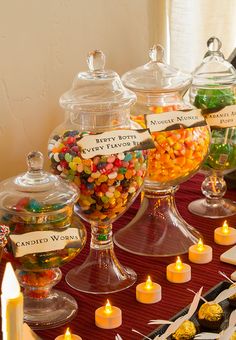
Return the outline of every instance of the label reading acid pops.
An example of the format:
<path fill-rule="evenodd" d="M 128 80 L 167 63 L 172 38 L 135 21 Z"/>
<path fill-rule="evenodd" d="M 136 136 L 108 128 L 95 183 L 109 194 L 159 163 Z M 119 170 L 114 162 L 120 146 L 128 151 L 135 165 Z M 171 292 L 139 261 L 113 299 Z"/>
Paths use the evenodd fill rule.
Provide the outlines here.
<path fill-rule="evenodd" d="M 60 250 L 66 248 L 77 248 L 81 247 L 81 243 L 78 228 L 68 228 L 68 229 L 60 232 L 58 231 L 37 231 L 16 235 L 12 234 L 10 237 L 11 243 L 15 257 L 21 257 L 28 254 L 39 253 Z"/>
<path fill-rule="evenodd" d="M 147 126 L 151 132 L 157 132 L 175 130 L 183 128 L 191 128 L 199 126 L 205 126 L 206 123 L 201 113 L 201 110 L 195 109 L 197 110 L 185 111 L 172 111 L 163 113 L 153 114 L 147 114 L 145 117 Z"/>
<path fill-rule="evenodd" d="M 115 130 L 104 132 L 99 134 L 91 135 L 86 135 L 79 140 L 77 144 L 81 149 L 81 155 L 84 159 L 88 159 L 100 155 L 108 155 L 126 152 L 138 150 L 143 150 L 155 148 L 151 135 L 148 129 L 132 130 L 126 129 L 128 130 Z"/>
<path fill-rule="evenodd" d="M 236 105 L 229 105 L 217 111 L 209 110 L 203 110 L 203 113 L 207 122 L 211 127 L 218 128 L 227 128 L 236 126 Z"/>

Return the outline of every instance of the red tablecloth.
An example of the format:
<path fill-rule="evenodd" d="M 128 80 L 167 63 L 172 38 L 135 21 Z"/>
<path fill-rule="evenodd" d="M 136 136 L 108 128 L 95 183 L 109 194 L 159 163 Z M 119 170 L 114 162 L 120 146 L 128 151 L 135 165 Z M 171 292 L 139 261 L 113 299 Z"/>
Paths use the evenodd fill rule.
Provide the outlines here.
<path fill-rule="evenodd" d="M 36 332 L 44 340 L 48 340 L 55 339 L 56 336 L 64 333 L 67 326 L 69 326 L 73 332 L 80 335 L 83 340 L 108 340 L 115 339 L 115 335 L 118 333 L 122 336 L 123 340 L 130 340 L 141 339 L 141 337 L 130 330 L 134 328 L 147 335 L 157 326 L 146 325 L 150 319 L 168 319 L 191 302 L 193 297 L 192 293 L 187 290 L 187 287 L 197 291 L 203 284 L 205 292 L 214 285 L 223 280 L 217 271 L 221 268 L 226 274 L 230 275 L 236 268 L 235 266 L 223 263 L 219 261 L 220 254 L 230 248 L 214 244 L 213 239 L 213 234 L 215 227 L 222 225 L 223 219 L 208 219 L 195 216 L 188 211 L 187 206 L 189 202 L 201 196 L 200 188 L 202 176 L 198 175 L 182 185 L 176 195 L 176 203 L 181 214 L 187 222 L 197 228 L 204 236 L 206 243 L 213 246 L 214 258 L 210 264 L 202 265 L 197 265 L 191 264 L 192 268 L 192 280 L 184 284 L 173 284 L 168 282 L 166 278 L 166 266 L 175 260 L 173 257 L 163 258 L 152 258 L 137 256 L 131 254 L 123 251 L 116 247 L 116 253 L 121 263 L 132 267 L 138 274 L 138 283 L 145 281 L 147 274 L 151 275 L 153 279 L 161 285 L 163 290 L 163 294 L 162 301 L 156 304 L 150 305 L 146 305 L 136 302 L 135 297 L 135 285 L 127 290 L 114 294 L 98 296 L 80 293 L 74 290 L 67 285 L 63 278 L 56 288 L 66 291 L 75 297 L 78 303 L 79 309 L 76 318 L 69 324 L 58 328 Z M 123 312 L 123 321 L 122 326 L 114 330 L 103 330 L 96 327 L 94 321 L 94 313 L 96 309 L 104 304 L 107 298 L 111 300 L 112 304 L 121 308 Z M 138 198 L 131 208 L 114 225 L 114 231 L 123 226 L 136 214 L 139 203 Z M 81 263 L 85 258 L 89 250 L 89 238 L 86 246 L 76 259 L 62 268 L 63 274 L 73 267 Z M 227 219 L 231 227 L 236 225 L 236 215 Z M 228 190 L 226 197 L 235 198 L 235 191 Z M 184 261 L 188 263 L 187 255 L 181 256 Z M 1 273 L 3 270 L 3 262 L 1 268 Z"/>

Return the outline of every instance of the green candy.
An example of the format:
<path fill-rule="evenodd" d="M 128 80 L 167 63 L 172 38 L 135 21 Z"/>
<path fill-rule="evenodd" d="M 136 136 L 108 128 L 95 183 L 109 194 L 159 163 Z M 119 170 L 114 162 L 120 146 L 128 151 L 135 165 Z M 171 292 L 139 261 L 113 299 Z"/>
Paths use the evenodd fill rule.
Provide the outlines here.
<path fill-rule="evenodd" d="M 194 106 L 201 109 L 218 109 L 222 108 L 226 106 L 235 104 L 235 99 L 233 91 L 229 89 L 220 89 L 222 90 L 214 89 L 200 89 L 195 97 Z"/>

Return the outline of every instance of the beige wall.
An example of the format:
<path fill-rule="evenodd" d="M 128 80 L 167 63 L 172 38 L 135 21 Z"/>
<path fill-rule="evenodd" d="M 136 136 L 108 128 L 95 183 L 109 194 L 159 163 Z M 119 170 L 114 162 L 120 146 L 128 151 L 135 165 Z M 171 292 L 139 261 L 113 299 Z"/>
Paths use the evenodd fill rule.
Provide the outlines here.
<path fill-rule="evenodd" d="M 46 155 L 47 142 L 50 132 L 63 120 L 63 113 L 58 104 L 58 97 L 70 87 L 74 75 L 79 71 L 87 69 L 86 60 L 87 51 L 97 48 L 102 49 L 107 57 L 107 67 L 112 68 L 120 73 L 139 65 L 147 60 L 147 50 L 152 42 L 149 33 L 153 18 L 149 20 L 152 1 L 148 0 L 0 0 L 0 153 L 1 157 L 0 180 L 25 170 L 25 156 L 29 151 L 37 149 L 42 151 Z"/>

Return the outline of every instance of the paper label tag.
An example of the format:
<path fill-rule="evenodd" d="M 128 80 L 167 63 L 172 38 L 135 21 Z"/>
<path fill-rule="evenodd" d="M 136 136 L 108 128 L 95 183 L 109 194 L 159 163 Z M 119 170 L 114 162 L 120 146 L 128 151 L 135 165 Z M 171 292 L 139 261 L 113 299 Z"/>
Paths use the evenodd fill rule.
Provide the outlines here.
<path fill-rule="evenodd" d="M 137 150 L 144 150 L 148 149 L 155 148 L 155 146 L 150 133 L 148 129 L 142 129 L 138 130 L 115 130 L 93 135 L 87 135 L 80 139 L 76 144 L 81 147 L 81 155 L 84 159 L 88 159 L 95 156 L 102 155 L 108 155 L 120 153 Z"/>
<path fill-rule="evenodd" d="M 66 248 L 80 248 L 81 244 L 79 233 L 79 230 L 76 228 L 68 228 L 67 230 L 61 231 L 36 231 L 22 234 L 18 235 L 10 235 L 11 243 L 13 248 L 14 256 L 17 257 L 21 257 L 28 254 L 39 253 L 51 251 L 60 250 Z"/>
<path fill-rule="evenodd" d="M 209 126 L 216 128 L 225 128 L 232 127 L 236 126 L 236 105 L 229 105 L 220 110 L 214 112 L 211 110 L 203 110 L 203 114 Z"/>
<path fill-rule="evenodd" d="M 163 113 L 153 114 L 149 114 L 145 116 L 147 128 L 149 128 L 151 132 L 165 131 L 172 130 L 176 130 L 182 128 L 191 128 L 199 126 L 203 126 L 207 124 L 206 123 L 201 113 L 201 110 L 197 109 L 196 110 L 186 111 L 172 111 Z"/>

